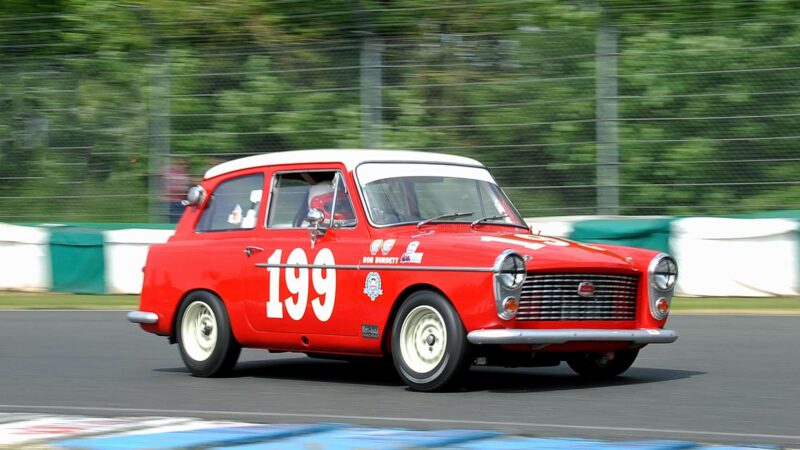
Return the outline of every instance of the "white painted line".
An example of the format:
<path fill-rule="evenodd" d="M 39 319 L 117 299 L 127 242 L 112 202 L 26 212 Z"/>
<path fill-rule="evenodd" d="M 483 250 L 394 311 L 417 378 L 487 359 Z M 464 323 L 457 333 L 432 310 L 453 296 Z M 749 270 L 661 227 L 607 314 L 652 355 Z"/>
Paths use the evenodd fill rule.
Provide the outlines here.
<path fill-rule="evenodd" d="M 262 417 L 276 419 L 285 418 L 315 420 L 342 420 L 392 422 L 457 425 L 463 426 L 467 425 L 495 427 L 546 428 L 566 430 L 581 430 L 653 433 L 659 434 L 726 437 L 741 439 L 766 439 L 800 441 L 800 435 L 785 435 L 750 433 L 742 433 L 692 430 L 602 426 L 584 425 L 566 425 L 562 424 L 488 421 L 465 419 L 443 419 L 404 417 L 343 415 L 308 413 L 280 413 L 204 410 L 200 411 L 172 409 L 123 408 L 105 407 L 41 405 L 6 405 L 0 404 L 0 409 L 90 412 L 95 411 L 115 413 L 142 413 L 158 415 L 168 415 L 175 414 L 192 416 L 197 414 L 254 417 Z"/>

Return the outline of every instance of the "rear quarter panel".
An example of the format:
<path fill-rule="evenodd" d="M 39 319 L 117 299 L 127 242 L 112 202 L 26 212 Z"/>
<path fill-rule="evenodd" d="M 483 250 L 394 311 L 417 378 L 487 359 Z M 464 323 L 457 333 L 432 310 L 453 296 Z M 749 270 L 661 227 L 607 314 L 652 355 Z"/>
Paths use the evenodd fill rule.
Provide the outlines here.
<path fill-rule="evenodd" d="M 188 292 L 195 290 L 207 290 L 214 293 L 223 300 L 230 316 L 235 335 L 241 332 L 241 319 L 240 302 L 235 301 L 241 294 L 241 282 L 240 273 L 242 249 L 245 245 L 243 240 L 233 239 L 220 239 L 215 242 L 179 240 L 151 247 L 145 267 L 144 282 L 140 302 L 140 310 L 155 312 L 159 317 L 158 323 L 153 325 L 142 325 L 145 330 L 161 335 L 172 335 L 175 316 L 181 301 Z"/>

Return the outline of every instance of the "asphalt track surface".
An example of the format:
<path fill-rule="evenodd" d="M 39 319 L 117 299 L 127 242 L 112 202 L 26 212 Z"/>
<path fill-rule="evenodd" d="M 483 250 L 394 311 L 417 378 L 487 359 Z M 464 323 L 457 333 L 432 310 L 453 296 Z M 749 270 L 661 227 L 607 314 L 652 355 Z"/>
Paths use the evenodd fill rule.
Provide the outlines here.
<path fill-rule="evenodd" d="M 423 429 L 459 428 L 499 430 L 526 435 L 582 437 L 601 439 L 675 439 L 709 443 L 774 444 L 800 449 L 800 317 L 722 316 L 674 316 L 668 325 L 681 335 L 676 344 L 647 346 L 626 375 L 608 383 L 583 382 L 566 367 L 526 369 L 473 368 L 458 391 L 443 393 L 418 393 L 407 390 L 391 368 L 316 360 L 295 354 L 273 354 L 257 350 L 245 350 L 233 378 L 205 379 L 191 377 L 182 365 L 177 348 L 125 321 L 124 312 L 29 312 L 1 311 L 0 316 L 0 411 L 101 416 L 179 416 L 267 423 L 345 422 L 372 426 Z"/>

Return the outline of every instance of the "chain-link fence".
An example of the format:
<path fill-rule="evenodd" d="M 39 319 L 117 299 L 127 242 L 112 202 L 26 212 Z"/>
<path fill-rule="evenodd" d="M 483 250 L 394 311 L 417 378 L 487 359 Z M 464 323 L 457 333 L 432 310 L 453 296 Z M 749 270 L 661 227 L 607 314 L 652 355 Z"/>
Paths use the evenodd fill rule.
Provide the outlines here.
<path fill-rule="evenodd" d="M 525 217 L 582 214 L 653 214 L 718 215 L 800 208 L 800 80 L 800 23 L 785 11 L 800 12 L 789 2 L 768 2 L 771 9 L 744 2 L 711 2 L 711 7 L 673 1 L 640 8 L 633 4 L 598 8 L 525 1 L 370 7 L 334 2 L 323 9 L 281 0 L 262 7 L 252 2 L 177 5 L 146 2 L 98 2 L 79 2 L 49 14 L 3 12 L 0 27 L 0 221 L 163 221 L 167 212 L 167 169 L 187 160 L 191 177 L 197 179 L 212 164 L 243 155 L 307 148 L 398 148 L 468 155 L 485 162 Z"/>

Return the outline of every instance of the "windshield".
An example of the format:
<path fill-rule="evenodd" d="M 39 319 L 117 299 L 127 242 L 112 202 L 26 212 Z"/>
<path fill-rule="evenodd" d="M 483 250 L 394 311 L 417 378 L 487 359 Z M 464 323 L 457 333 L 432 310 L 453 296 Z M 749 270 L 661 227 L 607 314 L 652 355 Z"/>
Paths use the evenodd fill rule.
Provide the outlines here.
<path fill-rule="evenodd" d="M 364 195 L 368 214 L 375 225 L 384 226 L 412 223 L 420 225 L 438 222 L 460 222 L 480 226 L 488 224 L 527 227 L 485 168 L 425 164 L 369 163 L 358 166 L 356 173 Z"/>

